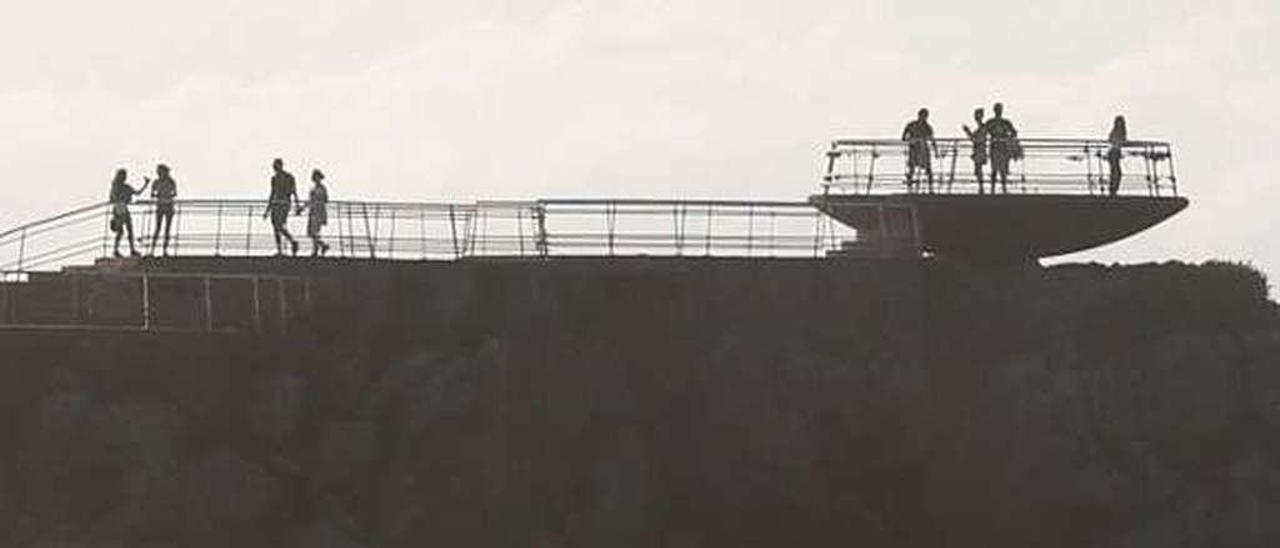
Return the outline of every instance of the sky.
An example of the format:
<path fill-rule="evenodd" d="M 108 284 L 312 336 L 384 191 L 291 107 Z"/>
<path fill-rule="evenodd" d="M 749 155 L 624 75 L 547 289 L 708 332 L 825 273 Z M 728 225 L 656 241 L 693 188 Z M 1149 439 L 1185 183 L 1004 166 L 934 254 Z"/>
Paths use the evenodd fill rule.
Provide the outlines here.
<path fill-rule="evenodd" d="M 1141 235 L 1066 260 L 1116 262 L 1217 259 L 1249 262 L 1274 275 L 1280 272 L 1280 253 L 1267 232 L 1280 191 L 1270 177 L 1280 156 L 1268 148 L 1280 122 L 1280 6 L 1275 0 L 1073 0 L 1068 2 L 993 0 L 586 1 L 357 2 L 330 0 L 245 1 L 117 0 L 102 3 L 49 0 L 8 8 L 0 26 L 0 172 L 0 228 L 103 200 L 114 168 L 124 167 L 139 176 L 160 161 L 170 164 L 183 198 L 265 197 L 271 159 L 280 155 L 298 175 L 321 167 L 335 199 L 434 201 L 555 197 L 637 197 L 801 200 L 818 189 L 826 144 L 836 136 L 893 137 L 920 106 L 929 106 L 938 134 L 957 137 L 973 108 L 1001 100 L 1025 137 L 1104 137 L 1114 114 L 1126 114 L 1131 138 L 1173 142 L 1181 190 L 1193 203 L 1187 211 Z"/>

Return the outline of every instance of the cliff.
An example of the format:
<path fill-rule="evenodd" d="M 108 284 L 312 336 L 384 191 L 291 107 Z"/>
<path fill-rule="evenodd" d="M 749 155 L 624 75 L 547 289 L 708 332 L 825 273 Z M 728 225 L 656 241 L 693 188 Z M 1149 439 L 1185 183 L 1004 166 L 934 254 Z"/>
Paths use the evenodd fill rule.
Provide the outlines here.
<path fill-rule="evenodd" d="M 1001 546 L 1274 545 L 1279 539 L 1280 457 L 1280 322 L 1259 272 L 1232 264 L 981 268 L 932 263 L 633 259 L 306 266 L 318 279 L 311 325 L 286 336 L 0 332 L 0 544 L 16 546 L 897 546 L 992 545 Z M 295 272 L 304 267 L 285 262 L 269 268 Z"/>

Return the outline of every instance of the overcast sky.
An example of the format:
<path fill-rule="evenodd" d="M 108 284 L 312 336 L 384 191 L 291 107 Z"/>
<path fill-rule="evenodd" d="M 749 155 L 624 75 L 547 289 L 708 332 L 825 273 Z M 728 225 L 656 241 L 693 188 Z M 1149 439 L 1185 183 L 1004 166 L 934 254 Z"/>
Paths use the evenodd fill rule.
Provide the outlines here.
<path fill-rule="evenodd" d="M 1104 136 L 1115 113 L 1127 114 L 1131 138 L 1173 141 L 1182 188 L 1193 201 L 1190 210 L 1147 233 L 1072 260 L 1132 261 L 1219 258 L 1253 262 L 1272 274 L 1280 272 L 1280 253 L 1267 231 L 1280 196 L 1273 139 L 1280 119 L 1280 3 L 1274 0 L 1158 1 L 1086 0 L 1059 2 L 1015 0 L 664 1 L 360 2 L 321 0 L 183 2 L 178 0 L 90 2 L 43 1 L 10 6 L 0 22 L 0 174 L 0 227 L 104 199 L 112 170 L 121 165 L 139 175 L 160 160 L 172 165 L 183 197 L 261 197 L 266 191 L 270 158 L 282 155 L 298 175 L 318 166 L 327 171 L 333 197 L 437 201 L 578 196 L 692 197 L 802 199 L 817 188 L 826 142 L 837 136 L 895 136 L 917 107 L 930 106 L 938 133 L 955 135 L 974 107 L 1001 100 L 1026 136 Z"/>

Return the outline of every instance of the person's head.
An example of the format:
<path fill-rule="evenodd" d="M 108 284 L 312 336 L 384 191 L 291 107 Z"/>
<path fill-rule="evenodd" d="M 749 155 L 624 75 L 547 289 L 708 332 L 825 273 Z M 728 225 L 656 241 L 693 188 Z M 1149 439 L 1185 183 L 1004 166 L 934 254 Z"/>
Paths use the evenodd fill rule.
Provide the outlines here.
<path fill-rule="evenodd" d="M 1004 107 L 1002 103 L 998 102 L 993 105 L 993 113 L 996 118 L 1000 118 L 1003 117 Z"/>
<path fill-rule="evenodd" d="M 920 108 L 917 114 L 918 120 L 923 121 L 927 121 L 929 116 L 929 112 L 927 108 Z"/>
<path fill-rule="evenodd" d="M 318 169 L 314 169 L 311 174 L 312 181 L 318 184 L 322 182 L 325 177 L 323 173 Z"/>
<path fill-rule="evenodd" d="M 156 172 L 158 177 L 163 178 L 167 178 L 170 173 L 170 168 L 165 164 L 161 163 L 156 166 Z"/>
<path fill-rule="evenodd" d="M 125 182 L 127 177 L 127 171 L 123 168 L 117 169 L 113 178 L 112 184 L 115 185 L 121 184 Z"/>
<path fill-rule="evenodd" d="M 282 171 L 284 165 L 283 160 L 279 158 L 275 158 L 272 163 L 273 171 L 278 172 Z"/>
<path fill-rule="evenodd" d="M 1114 118 L 1113 127 L 1117 128 L 1126 129 L 1126 121 L 1124 115 L 1118 115 Z"/>
<path fill-rule="evenodd" d="M 983 108 L 979 107 L 974 110 L 973 115 L 975 121 L 980 123 L 984 120 L 985 116 L 985 112 Z"/>

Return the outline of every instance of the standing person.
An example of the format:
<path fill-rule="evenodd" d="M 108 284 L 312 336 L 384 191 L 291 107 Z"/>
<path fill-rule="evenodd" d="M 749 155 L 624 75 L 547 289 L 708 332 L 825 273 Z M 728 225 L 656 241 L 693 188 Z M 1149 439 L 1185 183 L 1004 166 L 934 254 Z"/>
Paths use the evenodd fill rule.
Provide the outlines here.
<path fill-rule="evenodd" d="M 175 212 L 175 199 L 177 194 L 176 183 L 170 175 L 170 168 L 163 163 L 156 166 L 157 178 L 152 186 L 151 197 L 156 201 L 156 217 L 154 230 L 148 255 L 154 255 L 154 249 L 163 224 L 164 237 L 163 241 L 162 254 L 168 257 L 168 247 L 170 239 L 171 227 Z"/>
<path fill-rule="evenodd" d="M 1110 168 L 1109 179 L 1109 196 L 1117 196 L 1123 174 L 1121 166 L 1122 154 L 1122 148 L 1128 141 L 1126 119 L 1121 115 L 1117 115 L 1114 120 L 1108 139 L 1110 146 L 1106 156 Z"/>
<path fill-rule="evenodd" d="M 987 142 L 987 134 L 985 130 L 985 116 L 984 109 L 979 107 L 973 111 L 975 126 L 972 130 L 967 124 L 961 127 L 971 141 L 971 157 L 973 164 L 974 172 L 978 185 L 979 194 L 984 194 L 984 177 L 983 168 L 988 159 Z M 993 195 L 995 191 L 993 178 L 992 191 Z"/>
<path fill-rule="evenodd" d="M 983 128 L 990 142 L 990 158 L 992 165 L 991 177 L 993 193 L 996 179 L 1000 180 L 1002 192 L 1008 193 L 1007 185 L 1010 161 L 1016 156 L 1019 145 L 1017 141 L 1017 131 L 1013 124 L 1003 116 L 1003 103 L 994 103 L 993 108 L 993 117 L 984 123 Z"/>
<path fill-rule="evenodd" d="M 298 249 L 298 242 L 289 232 L 287 228 L 287 221 L 292 207 L 297 200 L 296 180 L 292 175 L 283 169 L 283 159 L 277 158 L 272 162 L 273 174 L 271 181 L 271 191 L 263 218 L 270 216 L 277 249 L 277 256 L 283 256 L 282 238 L 290 243 L 291 254 L 296 256 Z"/>
<path fill-rule="evenodd" d="M 926 172 L 929 192 L 933 192 L 933 175 L 930 156 L 931 148 L 936 149 L 933 129 L 928 122 L 929 112 L 927 108 L 921 108 L 918 112 L 917 119 L 910 122 L 905 126 L 902 136 L 902 140 L 908 143 L 907 174 L 907 183 L 909 192 L 914 192 L 916 168 L 921 168 Z"/>
<path fill-rule="evenodd" d="M 126 230 L 129 238 L 130 255 L 135 257 L 139 255 L 134 244 L 135 238 L 130 214 L 128 206 L 135 195 L 143 194 L 151 180 L 146 179 L 142 188 L 136 190 L 126 182 L 128 172 L 122 168 L 117 170 L 113 179 L 109 193 L 109 199 L 111 210 L 110 228 L 115 234 L 113 251 L 116 258 L 122 257 L 119 248 L 121 238 Z"/>
<path fill-rule="evenodd" d="M 322 183 L 325 177 L 319 169 L 314 169 L 311 175 L 313 186 L 309 193 L 307 235 L 312 241 L 312 257 L 326 255 L 330 246 L 321 239 L 321 230 L 327 223 L 327 203 L 329 199 L 326 186 Z"/>

